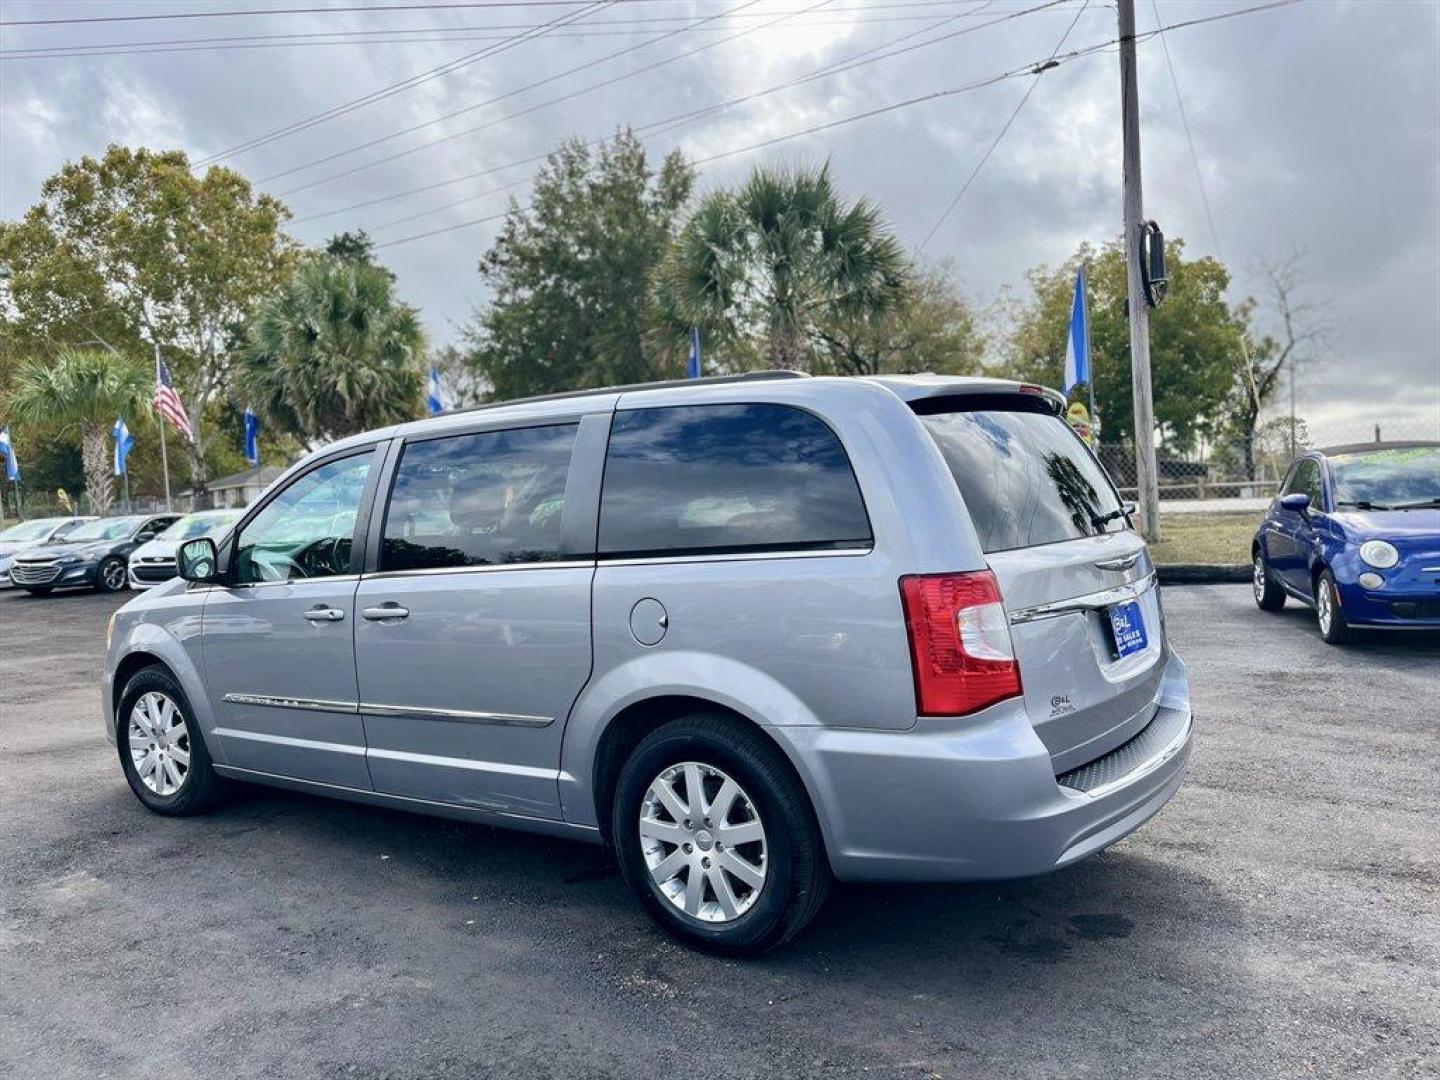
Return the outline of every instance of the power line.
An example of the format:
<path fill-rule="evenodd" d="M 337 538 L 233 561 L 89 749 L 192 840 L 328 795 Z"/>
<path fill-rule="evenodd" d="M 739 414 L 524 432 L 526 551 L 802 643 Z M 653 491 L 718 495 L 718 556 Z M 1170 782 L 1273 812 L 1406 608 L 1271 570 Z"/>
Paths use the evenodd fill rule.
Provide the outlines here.
<path fill-rule="evenodd" d="M 257 183 L 266 183 L 349 155 L 473 111 L 505 100 L 674 37 L 683 31 L 674 29 L 531 83 L 508 91 L 490 99 L 454 110 L 439 117 L 424 121 L 261 178 Z M 522 116 L 542 108 L 653 70 L 783 22 L 790 16 L 780 16 L 769 21 L 635 70 L 589 86 L 581 90 L 526 109 L 512 116 Z M 282 193 L 287 196 L 379 165 L 446 141 L 442 138 L 338 173 L 316 179 Z M 748 0 L 731 9 L 697 20 L 696 26 L 754 6 L 760 0 Z M 820 0 L 803 11 L 808 12 L 824 7 L 834 0 Z M 491 125 L 482 125 L 446 138 L 458 137 Z"/>
<path fill-rule="evenodd" d="M 1172 57 L 1163 30 L 1158 31 L 1186 140 L 1213 246 L 1217 256 L 1223 261 L 1219 239 L 1204 178 L 1189 123 Z M 1161 23 L 1158 6 L 1155 0 L 1151 0 L 1152 8 L 1157 26 Z"/>
<path fill-rule="evenodd" d="M 1089 0 L 1085 1 L 1068 25 L 1047 61 L 1034 68 L 1035 77 L 994 139 L 978 161 L 961 187 L 929 230 L 917 250 L 922 252 L 963 198 L 1018 117 L 1039 84 L 1045 72 L 1055 66 L 1054 58 L 1060 51 L 1088 6 Z"/>
<path fill-rule="evenodd" d="M 348 44 L 379 44 L 483 39 L 464 36 L 482 32 L 505 33 L 537 28 L 540 24 L 493 23 L 484 25 L 434 25 L 354 30 L 339 30 L 120 41 L 0 49 L 0 59 L 58 58 L 87 55 L 135 55 L 216 49 Z M 606 27 L 653 27 L 690 21 L 688 16 L 668 15 L 650 17 L 590 20 L 586 25 L 597 29 L 581 29 L 551 35 L 557 37 L 583 37 L 626 34 L 636 31 L 599 29 Z M 900 0 L 830 8 L 831 12 L 866 14 L 877 12 L 954 7 L 959 0 Z M 861 22 L 920 21 L 934 17 L 928 14 L 910 14 L 810 23 L 806 25 L 849 25 Z M 752 19 L 801 13 L 797 11 L 769 11 L 731 16 L 735 19 Z M 415 38 L 402 35 L 440 34 L 444 37 Z"/>
<path fill-rule="evenodd" d="M 468 0 L 465 2 L 430 3 L 246 9 L 122 15 L 118 16 L 96 16 L 22 20 L 0 20 L 0 26 L 28 26 L 90 24 L 234 17 L 313 14 L 367 13 L 401 11 L 508 8 L 576 7 L 587 0 Z M 629 3 L 664 2 L 668 0 L 624 0 Z"/>
<path fill-rule="evenodd" d="M 612 77 L 508 115 L 485 122 L 316 180 L 281 193 L 283 197 L 351 175 L 489 128 L 644 74 L 786 21 L 791 16 L 780 16 L 758 26 L 734 33 L 726 37 L 635 70 Z M 436 119 L 425 122 L 294 168 L 276 176 L 287 175 L 323 161 L 328 161 L 477 109 L 591 66 L 593 62 L 493 99 L 457 110 Z M 851 59 L 908 39 L 955 20 L 959 15 L 954 15 L 878 47 L 863 51 Z M 810 13 L 826 6 L 833 0 L 821 0 L 798 14 Z M 992 1 L 983 0 L 969 11 L 975 13 Z"/>
<path fill-rule="evenodd" d="M 890 58 L 1058 5 L 1063 0 L 1048 0 L 1036 6 L 1011 12 L 997 18 L 900 48 L 891 47 L 916 35 L 911 34 L 860 52 L 826 66 L 808 75 L 726 101 L 635 127 L 636 133 L 662 134 L 691 121 L 821 78 L 825 78 Z M 517 165 L 530 164 L 547 156 L 540 155 L 438 181 L 300 218 L 297 223 L 328 217 L 439 189 L 492 174 Z M 456 201 L 404 220 L 443 210 L 494 193 L 490 191 Z M 607 136 L 590 140 L 587 145 L 594 146 L 606 140 Z M 891 51 L 872 55 L 888 47 Z"/>
<path fill-rule="evenodd" d="M 1034 63 L 958 87 L 927 93 L 837 119 L 809 126 L 800 130 L 694 160 L 690 164 L 698 166 L 762 149 L 808 135 L 818 133 L 920 104 L 975 91 L 1009 79 L 1031 74 Z M 506 215 L 502 213 L 457 223 L 378 244 L 377 248 L 394 246 L 495 220 Z M 1065 62 L 1098 52 L 1116 42 L 1112 41 L 1072 52 L 1063 58 L 1050 58 L 1056 62 Z"/>
<path fill-rule="evenodd" d="M 567 12 L 537 29 L 507 39 L 499 43 L 468 54 L 365 95 L 251 139 L 196 161 L 193 166 L 199 167 L 252 149 L 357 110 L 375 102 L 397 94 L 508 50 L 530 40 L 543 36 L 550 29 L 580 21 L 588 15 L 612 6 L 621 0 L 593 0 L 578 12 Z"/>
<path fill-rule="evenodd" d="M 1040 65 L 1058 65 L 1103 52 L 1118 44 L 1118 37 L 1106 41 L 1058 55 L 962 86 L 921 95 L 823 123 L 695 160 L 690 164 L 698 166 L 772 146 L 777 144 L 932 101 L 973 92 L 1009 79 L 1033 74 Z M 1270 0 L 1270 2 L 1172 24 L 1135 36 L 1137 44 L 1158 34 L 1177 29 L 1187 28 L 1292 5 L 1301 0 Z M 377 244 L 377 248 L 392 247 L 501 219 L 506 211 L 441 227 Z"/>

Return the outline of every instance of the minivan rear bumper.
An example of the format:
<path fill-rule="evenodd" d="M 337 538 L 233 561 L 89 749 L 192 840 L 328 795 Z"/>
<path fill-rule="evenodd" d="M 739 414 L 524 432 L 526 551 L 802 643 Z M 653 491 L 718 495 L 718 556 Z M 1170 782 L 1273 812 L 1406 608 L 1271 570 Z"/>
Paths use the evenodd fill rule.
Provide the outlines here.
<path fill-rule="evenodd" d="M 1176 793 L 1188 765 L 1193 729 L 1186 667 L 1167 647 L 1166 667 L 1152 723 L 1125 745 L 1063 778 L 1086 787 L 1089 792 L 1062 785 L 1056 776 L 1050 754 L 1033 729 L 1020 699 L 1004 702 L 972 717 L 957 720 L 923 718 L 907 732 L 788 727 L 769 729 L 786 750 L 810 789 L 835 876 L 847 881 L 955 881 L 1024 877 L 1059 868 L 1111 845 L 1146 822 Z"/>

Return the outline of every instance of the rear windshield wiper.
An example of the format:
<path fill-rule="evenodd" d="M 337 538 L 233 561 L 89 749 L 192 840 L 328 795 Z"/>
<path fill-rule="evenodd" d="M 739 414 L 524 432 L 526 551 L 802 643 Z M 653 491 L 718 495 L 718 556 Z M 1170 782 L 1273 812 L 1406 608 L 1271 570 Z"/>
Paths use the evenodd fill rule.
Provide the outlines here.
<path fill-rule="evenodd" d="M 1121 518 L 1128 518 L 1136 509 L 1135 504 L 1125 503 L 1116 509 L 1104 515 L 1090 514 L 1092 524 L 1096 529 L 1101 529 L 1111 521 Z"/>
<path fill-rule="evenodd" d="M 1398 510 L 1421 509 L 1425 508 L 1440 507 L 1440 497 L 1436 497 L 1431 499 L 1414 502 L 1396 504 L 1388 508 Z"/>

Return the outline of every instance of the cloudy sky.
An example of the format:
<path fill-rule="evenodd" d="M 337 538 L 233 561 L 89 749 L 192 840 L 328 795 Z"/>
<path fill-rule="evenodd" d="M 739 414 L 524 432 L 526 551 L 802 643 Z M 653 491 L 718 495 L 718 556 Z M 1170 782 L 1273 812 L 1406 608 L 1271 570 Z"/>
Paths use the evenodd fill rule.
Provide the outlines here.
<path fill-rule="evenodd" d="M 184 149 L 197 161 L 217 154 L 293 207 L 295 236 L 315 244 L 339 229 L 367 228 L 438 342 L 452 341 L 482 295 L 474 264 L 495 233 L 493 220 L 512 193 L 523 198 L 533 159 L 567 136 L 601 138 L 621 123 L 639 127 L 657 156 L 675 145 L 702 161 L 701 190 L 734 181 L 755 163 L 831 162 L 843 190 L 879 200 L 904 243 L 950 261 L 970 298 L 983 306 L 1037 263 L 1062 261 L 1081 241 L 1102 242 L 1119 231 L 1121 174 L 1114 0 L 993 0 L 369 0 L 0 0 L 0 216 L 17 217 L 37 198 L 41 180 L 68 160 L 120 143 Z M 1301 375 L 1299 405 L 1321 438 L 1351 437 L 1378 422 L 1395 434 L 1440 434 L 1440 4 L 1433 0 L 1310 0 L 1169 32 L 1166 37 L 1215 224 L 1211 232 L 1160 38 L 1140 44 L 1146 210 L 1194 252 L 1221 253 L 1236 272 L 1236 297 L 1262 290 L 1261 266 L 1299 258 L 1307 299 L 1321 306 L 1332 329 L 1328 360 Z M 1138 1 L 1140 32 L 1256 5 L 1261 0 Z M 1030 75 L 963 89 L 1044 60 L 1057 50 L 1082 54 L 1049 71 L 951 214 L 935 227 L 1034 80 Z M 786 136 L 947 89 L 959 92 L 792 138 Z M 749 95 L 751 100 L 671 125 L 666 121 Z M 218 15 L 265 8 L 308 8 L 308 12 Z"/>

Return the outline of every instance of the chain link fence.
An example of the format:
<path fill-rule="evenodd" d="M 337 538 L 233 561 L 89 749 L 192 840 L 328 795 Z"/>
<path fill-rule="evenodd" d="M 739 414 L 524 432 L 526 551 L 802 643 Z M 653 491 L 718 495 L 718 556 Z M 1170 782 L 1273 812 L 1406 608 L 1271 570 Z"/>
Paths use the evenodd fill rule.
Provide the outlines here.
<path fill-rule="evenodd" d="M 1415 440 L 1440 440 L 1440 420 L 1433 426 L 1418 424 L 1326 426 L 1321 439 L 1313 438 L 1302 421 L 1298 423 L 1292 441 L 1289 420 L 1262 425 L 1253 439 L 1233 438 L 1207 442 L 1190 451 L 1178 452 L 1161 448 L 1157 454 L 1159 496 L 1163 503 L 1206 503 L 1204 510 L 1249 509 L 1274 497 L 1295 456 L 1313 447 Z M 1125 498 L 1134 499 L 1138 494 L 1133 443 L 1103 443 L 1095 451 Z"/>

